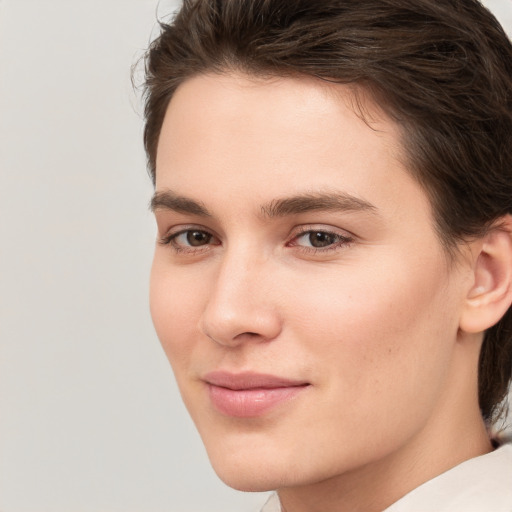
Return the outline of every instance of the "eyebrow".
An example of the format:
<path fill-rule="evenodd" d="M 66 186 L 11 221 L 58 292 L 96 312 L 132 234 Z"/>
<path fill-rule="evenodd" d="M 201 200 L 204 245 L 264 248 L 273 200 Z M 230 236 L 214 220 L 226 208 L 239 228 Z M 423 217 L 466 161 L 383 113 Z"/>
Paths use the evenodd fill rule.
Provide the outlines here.
<path fill-rule="evenodd" d="M 262 206 L 262 212 L 264 216 L 271 218 L 304 213 L 315 211 L 362 212 L 367 212 L 377 214 L 377 208 L 367 201 L 344 192 L 337 192 L 333 193 L 313 193 L 303 194 L 286 198 L 273 200 L 266 205 Z"/>
<path fill-rule="evenodd" d="M 158 192 L 155 192 L 150 202 L 150 208 L 152 212 L 159 210 L 171 210 L 178 213 L 189 214 L 206 217 L 211 217 L 211 215 L 204 205 L 189 198 L 176 194 L 171 191 L 162 191 Z"/>
<path fill-rule="evenodd" d="M 377 214 L 377 208 L 367 201 L 344 192 L 321 192 L 317 193 L 306 193 L 279 199 L 275 199 L 260 207 L 262 216 L 269 218 L 283 217 L 316 211 L 363 212 Z M 153 212 L 160 210 L 170 210 L 181 213 L 207 217 L 213 216 L 203 204 L 185 196 L 181 196 L 169 190 L 156 192 L 151 199 L 150 207 Z"/>

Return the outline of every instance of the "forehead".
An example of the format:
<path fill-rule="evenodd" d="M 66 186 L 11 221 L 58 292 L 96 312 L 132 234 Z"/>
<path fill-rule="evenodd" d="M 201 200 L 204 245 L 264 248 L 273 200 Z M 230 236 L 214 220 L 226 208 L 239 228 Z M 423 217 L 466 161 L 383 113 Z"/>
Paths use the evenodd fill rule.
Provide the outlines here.
<path fill-rule="evenodd" d="M 343 131 L 343 125 L 352 124 L 351 128 L 369 135 L 368 128 L 377 136 L 393 145 L 395 151 L 399 151 L 399 127 L 388 118 L 366 89 L 361 86 L 339 84 L 307 76 L 265 78 L 234 73 L 197 75 L 179 86 L 169 104 L 162 128 L 157 155 L 162 153 L 162 140 L 168 147 L 170 132 L 185 137 L 203 136 L 195 144 L 211 141 L 215 130 L 220 137 L 234 130 L 238 138 L 248 133 L 255 144 L 266 143 L 276 135 L 287 135 L 286 139 L 280 138 L 281 145 L 293 138 L 297 140 L 308 139 L 320 133 L 324 136 Z"/>
<path fill-rule="evenodd" d="M 262 79 L 236 74 L 195 76 L 180 86 L 170 102 L 161 131 L 156 160 L 156 190 L 171 189 L 189 197 L 229 197 L 233 199 L 248 194 L 266 203 L 279 196 L 322 191 L 332 188 L 387 208 L 395 208 L 401 194 L 413 192 L 422 200 L 415 205 L 431 209 L 423 191 L 411 177 L 403 164 L 399 127 L 387 117 L 364 90 L 307 77 Z"/>

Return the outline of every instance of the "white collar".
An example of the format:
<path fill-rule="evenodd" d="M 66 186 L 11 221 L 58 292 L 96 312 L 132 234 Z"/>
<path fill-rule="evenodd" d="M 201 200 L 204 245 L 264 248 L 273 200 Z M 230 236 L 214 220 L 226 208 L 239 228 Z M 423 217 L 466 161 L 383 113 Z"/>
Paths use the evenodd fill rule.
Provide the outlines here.
<path fill-rule="evenodd" d="M 387 508 L 385 512 L 512 512 L 512 444 L 506 444 L 490 453 L 465 461 L 444 473 L 421 485 Z M 261 512 L 281 512 L 278 496 L 274 492 L 264 506 Z"/>

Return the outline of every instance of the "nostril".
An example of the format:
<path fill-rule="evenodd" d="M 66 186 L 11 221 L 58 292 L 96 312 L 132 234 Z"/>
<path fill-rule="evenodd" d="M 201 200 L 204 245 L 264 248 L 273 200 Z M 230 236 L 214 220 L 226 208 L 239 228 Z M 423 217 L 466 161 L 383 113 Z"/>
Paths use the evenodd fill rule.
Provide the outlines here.
<path fill-rule="evenodd" d="M 261 334 L 256 332 L 248 331 L 244 331 L 246 332 L 242 332 L 232 338 L 233 342 L 237 343 L 250 342 L 255 342 L 264 341 L 267 339 Z"/>
<path fill-rule="evenodd" d="M 263 337 L 259 334 L 255 332 L 251 332 L 247 331 L 248 332 L 242 332 L 235 336 L 234 339 L 242 340 L 243 339 L 250 339 L 259 338 Z"/>

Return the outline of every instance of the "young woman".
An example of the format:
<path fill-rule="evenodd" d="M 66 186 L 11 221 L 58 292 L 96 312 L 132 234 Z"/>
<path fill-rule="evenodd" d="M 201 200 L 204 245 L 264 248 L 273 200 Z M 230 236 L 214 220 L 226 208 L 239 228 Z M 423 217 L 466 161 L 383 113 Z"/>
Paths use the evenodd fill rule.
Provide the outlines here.
<path fill-rule="evenodd" d="M 512 511 L 512 445 L 500 445 L 489 433 L 508 391 L 512 363 L 512 46 L 494 17 L 474 0 L 186 0 L 173 22 L 164 26 L 148 52 L 145 143 L 155 188 L 152 205 L 159 228 L 151 279 L 151 309 L 156 330 L 173 367 L 185 404 L 197 426 L 217 474 L 230 486 L 247 491 L 277 490 L 264 512 L 425 511 Z"/>

